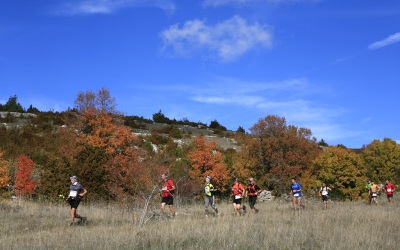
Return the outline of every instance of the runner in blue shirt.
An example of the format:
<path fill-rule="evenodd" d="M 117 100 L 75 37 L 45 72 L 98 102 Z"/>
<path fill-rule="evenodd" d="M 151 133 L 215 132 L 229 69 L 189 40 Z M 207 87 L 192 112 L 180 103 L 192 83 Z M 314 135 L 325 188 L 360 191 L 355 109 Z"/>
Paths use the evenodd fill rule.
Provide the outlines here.
<path fill-rule="evenodd" d="M 301 202 L 302 193 L 302 189 L 301 185 L 297 182 L 295 178 L 294 177 L 291 181 L 291 191 L 290 193 L 293 197 L 293 201 L 292 201 L 294 209 L 296 209 L 296 205 L 298 205 L 304 208 L 304 206 Z"/>

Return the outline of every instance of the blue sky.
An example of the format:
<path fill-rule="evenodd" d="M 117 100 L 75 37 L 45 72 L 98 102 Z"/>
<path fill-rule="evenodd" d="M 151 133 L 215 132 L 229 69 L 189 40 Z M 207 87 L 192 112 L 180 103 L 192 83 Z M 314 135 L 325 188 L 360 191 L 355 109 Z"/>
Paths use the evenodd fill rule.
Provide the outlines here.
<path fill-rule="evenodd" d="M 309 128 L 318 140 L 324 139 L 330 145 L 342 144 L 356 149 L 377 139 L 390 138 L 400 143 L 399 87 L 400 73 L 400 0 L 353 0 L 349 1 L 327 0 L 53 0 L 0 1 L 0 103 L 5 103 L 10 96 L 17 95 L 19 101 L 26 109 L 31 105 L 43 111 L 62 111 L 74 106 L 74 100 L 78 92 L 107 88 L 116 99 L 118 109 L 127 115 L 136 115 L 151 119 L 160 109 L 167 117 L 209 123 L 215 119 L 222 125 L 234 131 L 241 125 L 246 131 L 266 115 L 276 115 L 286 118 L 287 124 Z"/>

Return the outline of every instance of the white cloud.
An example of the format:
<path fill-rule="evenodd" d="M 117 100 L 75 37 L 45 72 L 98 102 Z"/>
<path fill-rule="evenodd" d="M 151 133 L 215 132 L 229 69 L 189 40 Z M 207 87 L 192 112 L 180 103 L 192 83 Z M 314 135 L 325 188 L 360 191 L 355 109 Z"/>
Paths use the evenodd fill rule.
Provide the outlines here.
<path fill-rule="evenodd" d="M 255 2 L 253 1 L 255 0 L 204 0 L 203 2 L 203 6 L 211 6 L 215 7 L 219 6 L 232 4 L 236 5 L 240 5 L 249 3 L 251 1 Z"/>
<path fill-rule="evenodd" d="M 373 50 L 381 48 L 389 45 L 392 44 L 400 42 L 400 32 L 398 32 L 384 39 L 373 43 L 368 46 L 368 48 L 369 50 Z"/>
<path fill-rule="evenodd" d="M 225 62 L 234 60 L 255 47 L 260 45 L 266 48 L 271 47 L 271 35 L 267 27 L 258 23 L 248 24 L 245 19 L 239 16 L 235 16 L 230 19 L 212 26 L 206 25 L 204 21 L 194 20 L 185 22 L 181 27 L 177 24 L 170 27 L 162 32 L 161 36 L 164 42 L 164 50 L 172 48 L 173 52 L 182 55 L 189 55 L 197 51 L 204 49 L 210 51 L 210 54 L 216 54 L 217 58 Z"/>
<path fill-rule="evenodd" d="M 330 117 L 338 115 L 341 111 L 338 107 L 330 109 L 321 107 L 321 105 L 316 105 L 307 99 L 308 94 L 313 94 L 309 90 L 316 87 L 310 87 L 306 79 L 292 79 L 279 82 L 246 82 L 230 78 L 220 78 L 213 81 L 213 83 L 208 85 L 186 91 L 190 92 L 191 100 L 209 104 L 232 104 L 244 106 L 252 106 L 255 108 L 273 113 L 277 113 L 290 117 L 294 120 L 299 121 L 313 119 L 318 119 Z"/>
<path fill-rule="evenodd" d="M 322 0 L 204 0 L 203 2 L 203 6 L 208 7 L 216 7 L 226 5 L 232 5 L 241 6 L 256 3 L 283 4 L 293 3 L 306 2 L 318 2 Z"/>
<path fill-rule="evenodd" d="M 269 102 L 260 103 L 257 108 L 263 110 L 267 114 L 275 114 L 281 117 L 285 117 L 288 123 L 300 127 L 309 128 L 318 140 L 324 139 L 327 143 L 338 142 L 345 138 L 351 138 L 363 133 L 362 131 L 349 129 L 344 126 L 346 125 L 339 122 L 341 116 L 346 114 L 347 110 L 339 106 L 334 107 L 325 105 L 322 103 L 318 103 L 310 98 L 301 98 L 303 99 L 287 100 L 280 101 L 278 100 L 272 100 Z"/>
<path fill-rule="evenodd" d="M 175 6 L 171 0 L 69 0 L 62 3 L 58 5 L 53 9 L 53 13 L 57 14 L 66 15 L 71 15 L 94 14 L 109 14 L 125 8 L 142 7 L 153 7 L 162 9 L 171 12 L 175 11 Z"/>
<path fill-rule="evenodd" d="M 169 117 L 179 118 L 186 117 L 190 120 L 205 122 L 216 119 L 229 129 L 236 129 L 239 125 L 247 129 L 254 125 L 258 120 L 268 115 L 275 115 L 286 118 L 287 124 L 311 129 L 313 135 L 319 140 L 323 139 L 329 144 L 333 145 L 341 143 L 345 140 L 349 140 L 352 147 L 357 147 L 365 142 L 356 141 L 360 135 L 366 136 L 368 132 L 358 126 L 363 120 L 350 125 L 349 118 L 352 111 L 347 109 L 337 102 L 332 105 L 329 100 L 331 93 L 337 91 L 321 84 L 313 84 L 304 78 L 297 78 L 271 82 L 248 81 L 227 77 L 216 77 L 206 82 L 191 84 L 152 86 L 146 86 L 152 93 L 157 92 L 168 93 L 161 96 L 169 96 L 170 100 L 162 100 L 169 105 L 163 107 L 163 111 Z M 158 110 L 158 106 L 152 110 Z"/>
<path fill-rule="evenodd" d="M 281 117 L 285 117 L 288 123 L 300 127 L 309 128 L 318 139 L 323 139 L 329 143 L 339 141 L 344 138 L 353 137 L 364 132 L 358 131 L 353 131 L 344 127 L 346 125 L 339 122 L 340 118 L 349 111 L 340 106 L 333 106 L 325 104 L 314 99 L 316 94 L 320 97 L 323 95 L 325 90 L 321 90 L 319 86 L 309 84 L 307 79 L 291 79 L 278 82 L 246 82 L 230 78 L 220 78 L 212 81 L 212 84 L 203 85 L 199 88 L 192 89 L 187 95 L 191 97 L 191 101 L 214 105 L 213 108 L 220 106 L 225 106 L 234 113 L 238 110 L 243 110 L 242 108 L 256 114 L 261 114 L 260 117 L 267 115 L 276 115 Z M 224 111 L 225 116 L 229 116 L 230 112 Z"/>
<path fill-rule="evenodd" d="M 259 97 L 260 96 L 244 95 L 237 95 L 228 97 L 212 96 L 200 95 L 198 95 L 191 98 L 191 100 L 198 102 L 212 104 L 234 104 L 248 106 L 253 106 L 263 101 L 263 98 Z"/>
<path fill-rule="evenodd" d="M 347 139 L 356 137 L 365 133 L 364 131 L 347 129 L 337 124 L 332 124 L 326 123 L 322 124 L 318 124 L 311 122 L 308 124 L 306 124 L 302 127 L 310 128 L 312 132 L 318 139 L 319 140 L 323 139 L 327 142 L 332 145 L 338 144 L 343 139 Z"/>
<path fill-rule="evenodd" d="M 242 81 L 232 78 L 217 78 L 207 85 L 202 87 L 189 90 L 185 90 L 192 96 L 192 100 L 210 104 L 214 103 L 219 104 L 237 104 L 247 106 L 261 107 L 262 103 L 268 102 L 273 99 L 282 99 L 282 95 L 288 96 L 288 98 L 297 98 L 297 96 L 304 96 L 311 93 L 309 86 L 306 79 L 298 78 L 300 79 L 291 79 L 278 82 L 254 82 Z"/>
<path fill-rule="evenodd" d="M 317 67 L 306 70 L 305 72 L 311 72 L 315 71 L 329 67 L 339 64 L 344 63 L 356 57 L 356 55 L 352 55 L 350 56 L 342 57 L 335 60 L 327 64 Z"/>

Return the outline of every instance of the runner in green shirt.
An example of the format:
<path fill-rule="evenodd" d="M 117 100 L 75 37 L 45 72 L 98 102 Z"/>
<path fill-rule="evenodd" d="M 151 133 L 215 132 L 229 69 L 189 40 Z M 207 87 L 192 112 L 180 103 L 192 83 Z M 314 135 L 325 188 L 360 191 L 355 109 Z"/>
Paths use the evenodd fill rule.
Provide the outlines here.
<path fill-rule="evenodd" d="M 211 182 L 211 179 L 213 179 L 209 176 L 206 177 L 205 190 L 205 210 L 206 216 L 209 214 L 208 207 L 211 203 L 211 206 L 214 210 L 217 215 L 218 215 L 218 209 L 216 208 L 215 201 L 215 197 L 213 192 L 217 191 L 217 190 L 213 185 Z"/>
<path fill-rule="evenodd" d="M 368 192 L 370 191 L 369 190 L 370 188 L 372 184 L 371 185 L 371 180 L 368 180 L 368 182 L 365 187 Z M 370 194 L 369 192 L 369 195 L 369 204 L 371 204 L 372 200 L 372 198 Z"/>

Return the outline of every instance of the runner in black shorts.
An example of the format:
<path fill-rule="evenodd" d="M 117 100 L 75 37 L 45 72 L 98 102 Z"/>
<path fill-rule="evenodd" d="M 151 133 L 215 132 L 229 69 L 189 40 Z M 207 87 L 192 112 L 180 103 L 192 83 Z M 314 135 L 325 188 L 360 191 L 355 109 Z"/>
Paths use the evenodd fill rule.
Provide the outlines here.
<path fill-rule="evenodd" d="M 173 205 L 173 196 L 170 196 L 166 197 L 162 197 L 161 202 L 161 203 L 165 203 L 167 205 Z"/>
<path fill-rule="evenodd" d="M 176 189 L 173 181 L 169 179 L 168 178 L 167 174 L 162 174 L 161 178 L 162 180 L 162 186 L 160 195 L 161 197 L 161 210 L 164 215 L 168 217 L 166 214 L 165 207 L 165 205 L 168 205 L 170 209 L 172 215 L 174 218 L 176 214 L 174 209 L 173 202 L 173 196 L 175 189 Z"/>
<path fill-rule="evenodd" d="M 70 212 L 71 216 L 70 226 L 74 225 L 75 218 L 81 219 L 80 220 L 80 222 L 85 222 L 86 218 L 81 216 L 76 212 L 80 202 L 82 198 L 87 192 L 87 190 L 82 185 L 78 183 L 78 180 L 76 176 L 71 176 L 73 177 L 70 177 L 71 184 L 70 185 L 70 191 L 67 197 L 67 201 L 69 202 L 71 208 Z"/>

